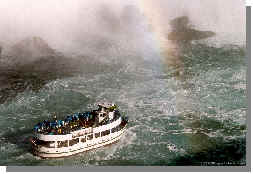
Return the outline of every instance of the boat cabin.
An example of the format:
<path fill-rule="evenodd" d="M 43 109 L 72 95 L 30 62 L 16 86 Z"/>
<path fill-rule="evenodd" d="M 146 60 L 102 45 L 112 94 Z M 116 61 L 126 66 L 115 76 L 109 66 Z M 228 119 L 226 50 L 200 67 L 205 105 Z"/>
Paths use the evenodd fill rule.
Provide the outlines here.
<path fill-rule="evenodd" d="M 112 120 L 114 118 L 115 114 L 116 105 L 114 104 L 105 103 L 101 103 L 97 105 L 99 106 L 98 110 L 98 117 L 99 123 L 100 123 L 107 119 Z"/>

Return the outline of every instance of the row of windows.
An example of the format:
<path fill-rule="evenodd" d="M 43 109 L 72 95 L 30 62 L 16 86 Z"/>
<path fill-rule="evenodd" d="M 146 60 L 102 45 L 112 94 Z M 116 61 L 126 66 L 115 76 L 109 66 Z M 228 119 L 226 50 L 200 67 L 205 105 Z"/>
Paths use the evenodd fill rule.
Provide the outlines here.
<path fill-rule="evenodd" d="M 36 144 L 48 147 L 52 147 L 53 148 L 54 141 L 47 141 L 37 140 Z M 110 134 L 110 130 L 105 130 L 107 131 L 104 131 L 100 133 L 95 133 L 95 136 L 94 137 L 97 138 L 105 136 Z M 57 147 L 59 148 L 64 147 L 68 147 L 68 140 L 64 141 L 57 141 Z M 79 142 L 79 138 L 76 138 L 69 141 L 69 146 L 73 146 L 73 145 L 78 143 Z M 113 133 L 118 131 L 121 130 L 121 125 L 120 125 L 116 126 L 117 127 L 111 129 L 112 134 Z M 87 135 L 87 140 L 91 140 L 93 139 L 93 134 L 89 134 L 91 135 Z M 82 137 L 80 141 L 84 143 L 85 141 L 86 143 L 86 137 L 83 138 Z"/>
<path fill-rule="evenodd" d="M 86 135 L 90 133 L 89 131 L 85 131 L 87 132 L 80 133 L 75 136 L 73 136 L 73 138 L 82 136 Z M 120 130 L 121 130 L 121 128 L 119 124 L 118 126 L 117 126 L 113 128 L 112 129 L 112 133 L 116 132 Z M 110 134 L 110 130 L 106 130 L 106 131 L 101 132 L 101 136 L 105 136 L 109 134 Z M 95 138 L 96 138 L 100 137 L 100 133 L 95 133 Z"/>
<path fill-rule="evenodd" d="M 105 130 L 107 131 L 104 131 L 100 133 L 95 133 L 93 137 L 93 134 L 87 135 L 87 140 L 91 140 L 95 137 L 96 138 L 102 137 L 110 134 L 110 130 Z M 70 141 L 69 145 L 71 146 L 78 143 L 79 141 L 79 140 L 77 137 L 76 139 L 70 140 Z M 111 130 L 115 132 L 121 129 L 120 128 L 119 126 L 118 126 L 114 128 Z M 86 143 L 86 138 L 81 138 L 81 139 L 80 141 L 84 143 L 85 141 Z"/>

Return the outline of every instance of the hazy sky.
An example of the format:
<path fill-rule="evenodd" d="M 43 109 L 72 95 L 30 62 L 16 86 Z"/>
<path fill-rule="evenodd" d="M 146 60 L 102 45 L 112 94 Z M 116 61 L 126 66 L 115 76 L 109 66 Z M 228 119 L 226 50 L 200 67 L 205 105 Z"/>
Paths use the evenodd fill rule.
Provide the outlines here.
<path fill-rule="evenodd" d="M 244 5 L 244 0 L 179 0 L 175 1 L 169 0 L 141 0 L 137 1 L 131 0 L 117 0 L 112 1 L 100 0 L 11 0 L 0 0 L 0 44 L 12 43 L 29 36 L 39 36 L 48 41 L 48 43 L 58 49 L 69 50 L 75 47 L 81 42 L 94 35 L 109 39 L 110 37 L 115 38 L 115 35 L 123 29 L 130 30 L 130 28 L 135 28 L 130 32 L 143 32 L 147 30 L 141 28 L 147 26 L 137 23 L 128 23 L 123 21 L 124 26 L 117 30 L 117 25 L 120 25 L 123 10 L 126 5 L 133 5 L 141 12 L 136 14 L 140 16 L 139 21 L 150 24 L 153 32 L 157 32 L 159 37 L 162 35 L 166 35 L 169 29 L 169 21 L 174 18 L 180 16 L 185 15 L 189 16 L 194 27 L 205 30 L 209 30 L 220 33 L 228 39 L 232 42 L 238 40 L 245 41 L 245 15 L 246 11 Z M 128 12 L 134 16 L 135 11 Z M 145 38 L 145 34 L 139 36 Z M 141 17 L 140 13 L 144 14 Z"/>

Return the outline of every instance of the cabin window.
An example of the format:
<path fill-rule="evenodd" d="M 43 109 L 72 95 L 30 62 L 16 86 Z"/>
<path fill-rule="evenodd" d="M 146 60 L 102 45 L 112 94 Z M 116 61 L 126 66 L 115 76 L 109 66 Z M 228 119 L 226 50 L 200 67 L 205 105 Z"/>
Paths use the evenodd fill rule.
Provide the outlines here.
<path fill-rule="evenodd" d="M 75 138 L 77 139 L 73 139 L 69 141 L 69 145 L 71 146 L 78 143 L 79 142 L 79 138 Z"/>
<path fill-rule="evenodd" d="M 111 131 L 112 133 L 116 132 L 116 128 L 112 128 Z"/>
<path fill-rule="evenodd" d="M 48 141 L 38 140 L 37 138 L 36 143 L 38 145 L 39 145 L 49 148 L 54 148 L 55 147 L 54 144 L 56 142 L 52 141 Z"/>
<path fill-rule="evenodd" d="M 95 133 L 95 138 L 96 138 L 100 137 L 100 133 Z"/>
<path fill-rule="evenodd" d="M 119 124 L 118 126 L 117 126 L 113 128 L 112 129 L 112 133 L 116 132 L 120 130 L 121 130 L 121 128 Z"/>
<path fill-rule="evenodd" d="M 81 138 L 81 142 L 84 142 L 82 143 L 86 142 L 86 136 L 85 138 Z"/>
<path fill-rule="evenodd" d="M 101 136 L 105 136 L 110 134 L 110 130 L 106 130 L 106 131 L 101 132 Z"/>
<path fill-rule="evenodd" d="M 93 134 L 91 134 L 87 136 L 87 140 L 92 140 L 93 138 Z"/>
<path fill-rule="evenodd" d="M 65 141 L 58 141 L 57 144 L 58 149 L 59 148 L 63 147 L 67 147 L 68 145 L 68 141 L 67 140 Z"/>

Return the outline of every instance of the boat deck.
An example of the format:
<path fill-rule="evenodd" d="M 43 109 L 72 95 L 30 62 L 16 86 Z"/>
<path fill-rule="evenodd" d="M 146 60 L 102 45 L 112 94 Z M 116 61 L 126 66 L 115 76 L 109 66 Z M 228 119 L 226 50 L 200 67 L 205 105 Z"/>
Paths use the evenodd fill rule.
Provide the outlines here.
<path fill-rule="evenodd" d="M 63 135 L 71 133 L 71 132 L 87 128 L 91 127 L 94 128 L 103 125 L 108 124 L 114 121 L 120 117 L 120 114 L 118 110 L 116 110 L 114 118 L 110 120 L 107 118 L 101 122 L 99 124 L 98 115 L 101 112 L 97 110 L 93 110 L 92 112 L 89 112 L 74 114 L 78 117 L 72 117 L 75 119 L 73 119 L 67 123 L 65 121 L 65 124 L 58 126 L 50 126 L 44 120 L 44 129 L 40 129 L 40 131 L 36 131 L 34 132 L 46 135 Z M 84 116 L 84 115 L 88 113 L 89 113 L 90 117 L 89 118 Z M 61 119 L 60 121 L 56 121 L 56 123 L 59 122 L 61 123 Z"/>

